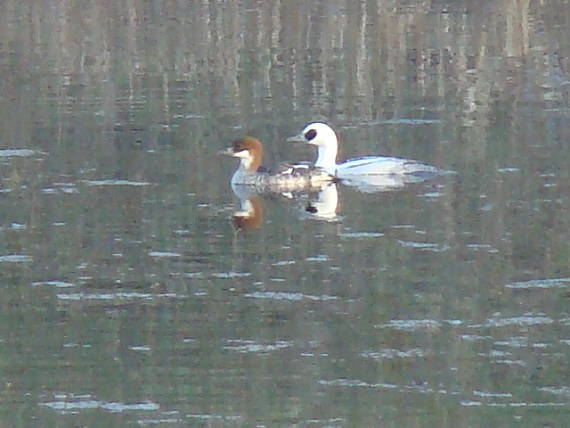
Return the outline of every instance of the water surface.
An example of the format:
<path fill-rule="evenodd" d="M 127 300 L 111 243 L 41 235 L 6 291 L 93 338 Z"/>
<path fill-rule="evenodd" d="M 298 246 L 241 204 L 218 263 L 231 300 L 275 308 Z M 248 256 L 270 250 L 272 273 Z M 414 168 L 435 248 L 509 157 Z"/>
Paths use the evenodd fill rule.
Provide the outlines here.
<path fill-rule="evenodd" d="M 0 418 L 5 426 L 148 426 L 457 426 L 565 426 L 570 395 L 569 232 L 569 95 L 570 19 L 567 1 L 555 1 L 543 6 L 526 0 L 483 3 L 406 1 L 226 2 L 79 3 L 63 1 L 37 3 L 6 1 L 0 8 L 0 200 L 0 333 L 3 395 Z M 337 205 L 326 195 L 263 195 L 250 201 L 256 217 L 235 220 L 244 206 L 228 184 L 236 161 L 215 155 L 233 139 L 248 133 L 266 142 L 266 164 L 313 158 L 314 149 L 284 142 L 312 120 L 327 120 L 340 134 L 342 159 L 378 153 L 418 159 L 454 173 L 423 183 L 372 193 L 341 184 L 335 188 Z"/>

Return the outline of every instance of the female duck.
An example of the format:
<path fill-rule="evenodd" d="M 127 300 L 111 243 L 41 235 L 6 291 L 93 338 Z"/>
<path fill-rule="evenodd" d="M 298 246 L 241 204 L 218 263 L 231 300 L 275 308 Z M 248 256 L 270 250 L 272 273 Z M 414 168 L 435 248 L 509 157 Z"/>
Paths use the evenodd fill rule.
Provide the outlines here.
<path fill-rule="evenodd" d="M 322 168 L 312 167 L 308 164 L 299 164 L 291 165 L 287 164 L 281 165 L 277 171 L 271 172 L 262 167 L 263 151 L 263 146 L 260 141 L 252 137 L 244 137 L 233 142 L 231 147 L 219 153 L 236 157 L 240 159 L 240 165 L 232 177 L 231 182 L 232 185 L 242 185 L 255 186 L 258 190 L 277 191 L 289 191 L 300 190 L 304 188 L 318 187 L 333 180 L 332 176 Z"/>

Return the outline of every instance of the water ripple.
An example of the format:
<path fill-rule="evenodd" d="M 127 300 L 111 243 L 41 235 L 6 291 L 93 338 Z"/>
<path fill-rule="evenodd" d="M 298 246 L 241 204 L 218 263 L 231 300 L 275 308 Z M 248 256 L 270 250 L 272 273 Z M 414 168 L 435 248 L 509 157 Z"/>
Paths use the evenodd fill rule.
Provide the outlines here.
<path fill-rule="evenodd" d="M 566 386 L 550 386 L 548 387 L 542 387 L 538 388 L 538 390 L 552 394 L 560 396 L 570 397 L 570 387 Z"/>
<path fill-rule="evenodd" d="M 167 258 L 180 257 L 183 255 L 181 254 L 176 252 L 160 251 L 151 251 L 147 254 L 151 257 L 160 258 Z"/>
<path fill-rule="evenodd" d="M 155 425 L 172 424 L 184 422 L 180 419 L 174 418 L 162 418 L 160 419 L 140 419 L 136 422 L 140 425 Z"/>
<path fill-rule="evenodd" d="M 215 278 L 223 279 L 227 279 L 240 278 L 247 277 L 251 275 L 251 273 L 247 272 L 240 272 L 231 271 L 227 272 L 213 273 L 210 275 Z"/>
<path fill-rule="evenodd" d="M 50 286 L 60 288 L 66 288 L 78 286 L 76 284 L 68 282 L 53 280 L 49 280 L 51 281 L 40 281 L 34 282 L 33 281 L 32 286 Z"/>
<path fill-rule="evenodd" d="M 272 263 L 272 266 L 286 266 L 295 264 L 297 262 L 294 260 L 281 260 L 283 261 L 279 261 Z"/>
<path fill-rule="evenodd" d="M 43 153 L 35 150 L 27 149 L 0 149 L 0 157 L 26 157 L 33 156 L 37 154 L 43 154 Z"/>
<path fill-rule="evenodd" d="M 510 393 L 498 393 L 479 391 L 475 390 L 473 393 L 474 395 L 482 397 L 503 398 L 511 398 L 514 396 Z"/>
<path fill-rule="evenodd" d="M 153 294 L 149 293 L 127 292 L 120 292 L 116 293 L 95 293 L 91 294 L 85 293 L 77 293 L 57 294 L 58 299 L 70 301 L 93 300 L 135 300 L 139 299 L 146 300 L 151 300 L 157 298 L 172 298 L 181 297 L 174 293 Z"/>
<path fill-rule="evenodd" d="M 308 300 L 319 301 L 336 300 L 339 298 L 335 296 L 325 295 L 318 296 L 314 295 L 309 295 L 301 293 L 283 292 L 273 292 L 267 291 L 265 292 L 257 292 L 249 293 L 245 294 L 245 297 L 257 298 L 262 299 L 284 300 L 295 301 Z"/>
<path fill-rule="evenodd" d="M 436 329 L 442 326 L 439 321 L 426 319 L 427 320 L 392 320 L 385 324 L 378 326 L 384 328 L 392 328 L 397 330 L 408 331 L 414 331 L 422 329 Z"/>
<path fill-rule="evenodd" d="M 228 415 L 230 416 L 211 414 L 189 414 L 185 417 L 190 418 L 202 420 L 227 420 L 236 421 L 241 419 L 241 416 L 237 415 Z"/>
<path fill-rule="evenodd" d="M 536 288 L 540 289 L 557 288 L 565 288 L 570 286 L 570 278 L 553 278 L 549 279 L 538 279 L 526 281 L 510 283 L 505 285 L 506 288 L 517 289 L 529 289 Z"/>
<path fill-rule="evenodd" d="M 566 403 L 548 402 L 535 403 L 529 402 L 521 402 L 499 403 L 486 403 L 478 401 L 470 400 L 461 400 L 460 404 L 465 407 L 477 407 L 481 406 L 494 407 L 505 407 L 503 408 L 512 407 L 518 408 L 527 407 L 531 408 L 550 407 L 564 407 L 568 405 Z"/>
<path fill-rule="evenodd" d="M 329 260 L 329 258 L 327 255 L 321 254 L 323 255 L 319 255 L 311 257 L 308 257 L 304 260 L 311 262 L 324 262 Z"/>
<path fill-rule="evenodd" d="M 151 184 L 149 182 L 135 181 L 115 179 L 107 179 L 105 180 L 84 180 L 84 184 L 85 183 L 90 186 L 147 186 Z"/>
<path fill-rule="evenodd" d="M 512 337 L 507 340 L 501 341 L 495 341 L 494 344 L 496 346 L 504 346 L 518 348 L 526 348 L 528 345 L 528 339 L 527 337 L 515 336 L 517 337 Z"/>
<path fill-rule="evenodd" d="M 341 238 L 352 239 L 370 238 L 374 238 L 383 237 L 384 235 L 383 233 L 377 232 L 348 232 L 346 233 L 341 233 L 340 236 Z"/>
<path fill-rule="evenodd" d="M 278 350 L 284 349 L 292 346 L 291 342 L 283 341 L 277 341 L 273 343 L 266 344 L 262 344 L 254 341 L 248 340 L 228 340 L 228 345 L 223 347 L 223 349 L 237 352 L 242 353 L 267 353 Z"/>
<path fill-rule="evenodd" d="M 409 241 L 398 240 L 397 242 L 404 248 L 412 248 L 427 251 L 440 252 L 444 252 L 449 250 L 449 246 L 445 244 L 429 243 Z"/>
<path fill-rule="evenodd" d="M 0 226 L 0 231 L 8 230 L 17 231 L 21 230 L 25 230 L 27 229 L 27 225 L 26 224 L 18 223 L 12 223 L 8 226 Z"/>
<path fill-rule="evenodd" d="M 363 351 L 360 355 L 365 358 L 370 358 L 376 360 L 389 359 L 400 358 L 404 358 L 425 357 L 429 352 L 421 348 L 415 348 L 404 351 L 393 349 L 387 348 L 376 351 L 372 350 Z"/>
<path fill-rule="evenodd" d="M 39 403 L 40 405 L 45 406 L 57 411 L 83 410 L 90 409 L 103 409 L 115 413 L 127 411 L 137 411 L 141 410 L 148 411 L 156 411 L 161 407 L 157 404 L 152 402 L 129 403 L 115 402 L 106 402 L 87 398 L 92 398 L 88 395 L 84 396 L 77 396 L 64 394 L 60 394 L 55 398 L 65 398 L 66 400 Z"/>
<path fill-rule="evenodd" d="M 527 314 L 518 317 L 502 318 L 494 318 L 488 319 L 485 323 L 481 324 L 476 324 L 468 326 L 471 328 L 492 327 L 500 327 L 517 325 L 520 326 L 524 326 L 545 325 L 554 323 L 553 319 L 545 316 L 542 314 Z"/>
<path fill-rule="evenodd" d="M 6 255 L 0 256 L 0 262 L 17 263 L 25 263 L 32 262 L 33 260 L 32 256 L 15 254 L 9 254 L 11 255 Z"/>

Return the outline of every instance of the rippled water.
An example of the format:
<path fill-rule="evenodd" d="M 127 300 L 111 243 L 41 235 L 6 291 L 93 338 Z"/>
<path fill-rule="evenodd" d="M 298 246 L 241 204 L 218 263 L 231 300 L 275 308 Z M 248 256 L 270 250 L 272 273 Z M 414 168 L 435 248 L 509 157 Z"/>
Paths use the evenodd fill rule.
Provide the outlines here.
<path fill-rule="evenodd" d="M 473 7 L 470 2 L 219 2 L 78 4 L 64 0 L 39 4 L 7 0 L 0 8 L 0 200 L 0 335 L 2 371 L 1 425 L 9 426 L 146 425 L 187 426 L 458 426 L 565 426 L 570 404 L 569 220 L 569 17 L 567 0 L 543 6 L 531 2 L 499 1 Z M 314 149 L 284 142 L 312 120 L 327 120 L 341 137 L 341 159 L 379 153 L 418 159 L 450 172 L 421 183 L 384 182 L 381 189 L 352 182 L 333 184 L 320 192 L 260 195 L 232 190 L 228 182 L 238 162 L 215 155 L 234 138 L 250 133 L 265 142 L 267 164 L 314 158 Z"/>

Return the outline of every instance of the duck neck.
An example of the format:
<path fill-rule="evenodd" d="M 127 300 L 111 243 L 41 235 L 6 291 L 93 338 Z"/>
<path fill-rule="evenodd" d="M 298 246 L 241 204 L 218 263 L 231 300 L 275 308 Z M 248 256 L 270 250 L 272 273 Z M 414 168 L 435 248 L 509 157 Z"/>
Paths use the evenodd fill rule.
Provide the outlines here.
<path fill-rule="evenodd" d="M 254 176 L 254 171 L 251 171 L 250 164 L 251 163 L 249 159 L 241 159 L 240 163 L 238 168 L 233 175 L 231 182 L 233 184 L 242 184 L 246 183 L 250 181 L 252 176 Z"/>
<path fill-rule="evenodd" d="M 335 169 L 336 163 L 337 147 L 326 147 L 318 146 L 318 157 L 314 167 L 322 168 L 328 171 Z"/>

